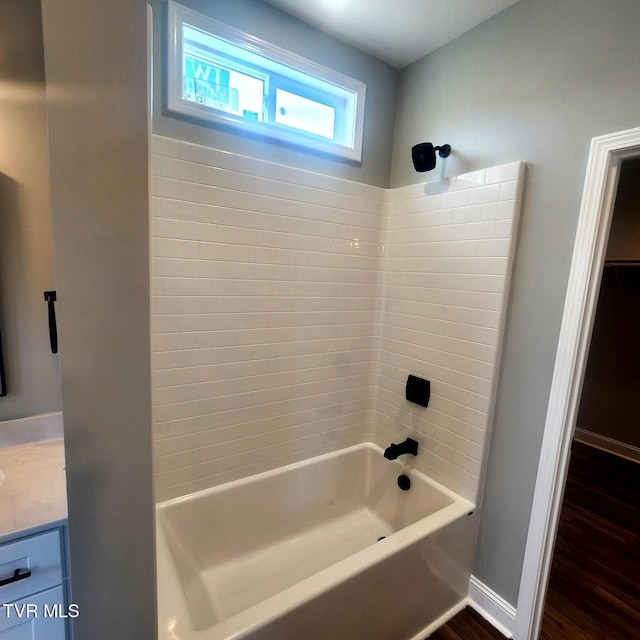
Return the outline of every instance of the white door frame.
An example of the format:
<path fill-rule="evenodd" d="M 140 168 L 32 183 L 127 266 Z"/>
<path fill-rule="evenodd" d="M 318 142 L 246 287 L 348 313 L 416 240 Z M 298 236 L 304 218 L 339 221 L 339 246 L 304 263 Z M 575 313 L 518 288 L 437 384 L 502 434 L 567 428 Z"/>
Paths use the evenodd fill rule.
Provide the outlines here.
<path fill-rule="evenodd" d="M 624 159 L 640 155 L 640 127 L 592 139 L 557 351 L 548 406 L 520 585 L 514 634 L 515 640 L 536 640 L 539 634 L 556 533 L 562 502 L 572 439 L 590 342 L 621 163 Z"/>

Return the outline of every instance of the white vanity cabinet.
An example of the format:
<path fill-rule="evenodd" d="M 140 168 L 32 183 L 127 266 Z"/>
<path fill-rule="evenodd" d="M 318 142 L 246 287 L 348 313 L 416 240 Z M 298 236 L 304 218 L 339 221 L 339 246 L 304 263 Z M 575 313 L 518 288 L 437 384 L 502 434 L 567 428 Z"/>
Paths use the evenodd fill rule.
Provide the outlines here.
<path fill-rule="evenodd" d="M 72 619 L 68 618 L 69 584 L 69 572 L 67 566 L 67 513 L 64 451 L 61 414 L 49 414 L 0 422 L 0 640 L 67 640 L 71 637 Z"/>
<path fill-rule="evenodd" d="M 0 640 L 67 640 L 68 613 L 63 580 L 64 576 L 63 531 L 60 526 L 7 541 L 0 545 Z"/>

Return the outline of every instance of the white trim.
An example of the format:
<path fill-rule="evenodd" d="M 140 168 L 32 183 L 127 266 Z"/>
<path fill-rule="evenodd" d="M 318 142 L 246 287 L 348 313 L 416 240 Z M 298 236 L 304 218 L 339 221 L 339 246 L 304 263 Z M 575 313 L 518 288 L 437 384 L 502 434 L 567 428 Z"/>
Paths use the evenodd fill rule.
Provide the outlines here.
<path fill-rule="evenodd" d="M 515 625 L 516 615 L 516 609 L 500 596 L 479 580 L 475 576 L 471 576 L 469 587 L 469 605 L 483 617 L 489 623 L 507 638 L 513 638 L 513 630 Z"/>
<path fill-rule="evenodd" d="M 590 431 L 577 428 L 575 430 L 575 438 L 576 440 L 588 445 L 629 460 L 640 463 L 640 448 Z"/>
<path fill-rule="evenodd" d="M 539 633 L 552 555 L 566 475 L 571 440 L 575 423 L 598 294 L 621 161 L 626 158 L 640 155 L 640 128 L 637 128 L 592 139 L 582 200 L 549 400 L 517 605 L 517 614 L 514 636 L 517 640 L 535 640 Z"/>

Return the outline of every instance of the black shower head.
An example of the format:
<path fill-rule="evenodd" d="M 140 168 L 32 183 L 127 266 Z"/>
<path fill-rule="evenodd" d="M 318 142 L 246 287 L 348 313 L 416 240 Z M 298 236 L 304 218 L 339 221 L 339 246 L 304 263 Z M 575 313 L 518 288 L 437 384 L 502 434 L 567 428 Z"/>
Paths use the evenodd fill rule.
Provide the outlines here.
<path fill-rule="evenodd" d="M 416 171 L 421 172 L 429 171 L 435 168 L 436 164 L 436 151 L 438 151 L 440 157 L 445 158 L 449 156 L 451 149 L 450 145 L 446 144 L 441 146 L 434 147 L 433 143 L 426 142 L 424 143 L 420 143 L 412 147 L 412 159 Z"/>

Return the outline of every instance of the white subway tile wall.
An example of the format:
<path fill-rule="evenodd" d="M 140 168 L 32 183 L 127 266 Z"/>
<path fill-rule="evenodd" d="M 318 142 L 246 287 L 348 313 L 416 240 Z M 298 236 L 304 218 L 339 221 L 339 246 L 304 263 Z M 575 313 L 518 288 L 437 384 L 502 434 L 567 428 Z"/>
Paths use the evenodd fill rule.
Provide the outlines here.
<path fill-rule="evenodd" d="M 515 248 L 520 200 L 525 164 L 513 163 L 444 180 L 397 189 L 386 193 L 380 297 L 378 301 L 380 334 L 377 346 L 373 421 L 382 442 L 395 442 L 409 436 L 420 442 L 419 454 L 413 464 L 444 485 L 473 501 L 477 498 L 485 444 L 492 417 L 512 261 Z M 431 396 L 428 409 L 405 401 L 405 385 L 408 373 L 431 380 Z"/>
<path fill-rule="evenodd" d="M 468 498 L 475 496 L 484 434 L 487 428 L 508 276 L 523 165 L 517 163 L 447 180 L 393 190 L 385 190 L 153 135 L 152 281 L 155 474 L 157 500 L 167 499 L 366 440 L 382 445 L 412 433 L 422 444 L 416 465 Z M 412 408 L 404 398 L 404 381 L 409 372 L 432 379 L 432 404 L 428 409 Z"/>
<path fill-rule="evenodd" d="M 152 295 L 153 325 L 154 421 L 156 492 L 159 501 L 376 437 L 370 418 L 373 374 L 374 314 L 377 297 L 380 229 L 382 224 L 382 190 L 170 139 L 153 136 L 153 274 Z"/>

